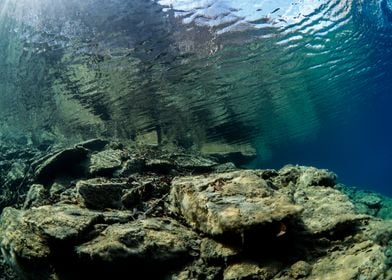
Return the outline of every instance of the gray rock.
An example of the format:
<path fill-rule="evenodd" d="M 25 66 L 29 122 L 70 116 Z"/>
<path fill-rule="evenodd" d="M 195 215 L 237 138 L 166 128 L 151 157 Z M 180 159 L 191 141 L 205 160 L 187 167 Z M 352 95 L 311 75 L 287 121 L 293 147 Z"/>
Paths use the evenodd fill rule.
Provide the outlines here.
<path fill-rule="evenodd" d="M 195 172 L 203 172 L 212 171 L 213 169 L 217 164 L 217 162 L 211 160 L 204 157 L 193 155 L 182 154 L 178 154 L 172 156 L 175 165 L 178 170 L 187 170 Z"/>
<path fill-rule="evenodd" d="M 24 163 L 20 161 L 14 161 L 11 165 L 10 169 L 6 176 L 6 180 L 9 182 L 20 182 L 25 177 L 26 167 L 25 163 Z"/>
<path fill-rule="evenodd" d="M 287 165 L 280 169 L 277 176 L 273 178 L 275 184 L 283 186 L 287 186 L 290 182 L 294 184 L 302 187 L 313 186 L 317 186 L 332 187 L 336 185 L 336 181 L 337 177 L 336 174 L 325 169 L 319 169 L 312 167 Z"/>
<path fill-rule="evenodd" d="M 364 241 L 364 242 L 353 244 L 353 246 L 339 250 L 334 251 L 319 259 L 314 264 L 310 275 L 304 279 L 314 280 L 319 279 L 332 280 L 337 279 L 341 280 L 364 279 L 383 280 L 388 279 L 386 273 L 387 272 L 385 263 L 386 259 L 382 247 L 369 241 Z"/>
<path fill-rule="evenodd" d="M 35 232 L 40 232 L 42 236 L 64 241 L 65 240 L 80 238 L 89 228 L 100 219 L 102 219 L 101 213 L 84 209 L 74 205 L 56 205 L 52 206 L 44 206 L 31 209 L 22 214 L 26 221 Z"/>
<path fill-rule="evenodd" d="M 134 156 L 130 156 L 130 160 L 129 158 L 123 165 L 116 175 L 118 176 L 116 177 L 127 177 L 133 174 L 142 172 L 145 166 L 145 160 Z"/>
<path fill-rule="evenodd" d="M 271 177 L 274 186 L 289 196 L 296 205 L 300 205 L 304 208 L 301 214 L 301 219 L 306 229 L 307 233 L 314 234 L 327 233 L 331 233 L 340 228 L 352 228 L 360 220 L 366 218 L 366 215 L 358 215 L 353 204 L 348 197 L 337 189 L 331 187 L 335 185 L 336 174 L 324 169 L 317 169 L 313 167 L 295 166 L 285 166 L 276 174 Z"/>
<path fill-rule="evenodd" d="M 60 206 L 43 206 L 24 211 L 11 208 L 5 208 L 0 219 L 0 245 L 2 253 L 7 262 L 19 273 L 22 279 L 52 279 L 51 259 L 52 253 L 59 249 L 51 245 L 53 240 L 64 242 L 74 242 L 88 232 L 100 218 L 99 213 L 80 208 L 76 206 L 68 205 L 62 205 Z"/>
<path fill-rule="evenodd" d="M 9 264 L 7 263 L 2 254 L 0 254 L 0 279 L 3 280 L 20 280 L 20 276 L 19 278 L 18 276 Z"/>
<path fill-rule="evenodd" d="M 248 163 L 253 160 L 257 157 L 257 153 L 255 148 L 248 144 L 238 145 L 234 144 L 220 143 L 205 143 L 201 148 L 201 153 L 204 155 L 215 158 L 219 163 L 233 162 L 235 165 L 240 166 L 244 164 Z"/>
<path fill-rule="evenodd" d="M 368 206 L 370 208 L 380 208 L 382 201 L 382 200 L 379 196 L 372 194 L 367 194 L 369 195 L 365 195 L 359 199 L 359 202 L 364 204 Z"/>
<path fill-rule="evenodd" d="M 337 190 L 332 188 L 316 187 L 310 186 L 306 183 L 299 182 L 296 186 L 292 186 L 294 190 L 293 198 L 295 203 L 303 207 L 303 211 L 301 215 L 301 218 L 308 232 L 312 234 L 326 233 L 327 232 L 332 231 L 339 226 L 350 227 L 354 226 L 356 222 L 367 217 L 366 215 L 360 215 L 356 213 L 354 206 L 346 195 Z"/>
<path fill-rule="evenodd" d="M 237 255 L 241 252 L 241 248 L 238 248 L 226 245 L 209 238 L 203 238 L 201 242 L 201 246 L 200 249 L 201 253 L 201 257 L 203 260 L 210 261 L 219 261 L 226 262 L 228 259 L 233 257 Z"/>
<path fill-rule="evenodd" d="M 377 217 L 379 217 L 386 220 L 391 219 L 392 219 L 392 204 L 390 204 L 390 205 L 382 207 L 377 213 Z"/>
<path fill-rule="evenodd" d="M 34 173 L 36 181 L 45 185 L 56 178 L 56 176 L 63 174 L 67 174 L 68 175 L 78 173 L 78 176 L 85 171 L 78 165 L 84 160 L 87 159 L 88 150 L 79 146 L 74 148 L 66 149 L 56 153 L 52 155 L 37 166 Z"/>
<path fill-rule="evenodd" d="M 208 264 L 204 260 L 198 259 L 178 272 L 172 275 L 167 279 L 184 280 L 194 279 L 217 280 L 222 279 L 223 270 L 221 266 Z"/>
<path fill-rule="evenodd" d="M 105 150 L 91 155 L 89 169 L 89 173 L 94 176 L 100 176 L 113 175 L 114 171 L 118 170 L 122 168 L 122 162 L 129 156 L 122 150 L 116 150 L 108 149 L 110 150 Z"/>
<path fill-rule="evenodd" d="M 139 189 L 135 188 L 128 191 L 121 197 L 121 201 L 123 206 L 128 209 L 132 209 L 137 207 L 142 201 L 142 195 Z"/>
<path fill-rule="evenodd" d="M 40 266 L 45 267 L 51 252 L 46 239 L 38 233 L 31 230 L 30 225 L 26 221 L 26 217 L 24 217 L 25 212 L 8 207 L 3 210 L 0 220 L 0 245 L 2 254 L 5 260 L 22 278 L 24 277 L 28 279 L 32 267 L 37 268 L 37 272 Z M 35 274 L 39 277 L 39 273 Z"/>
<path fill-rule="evenodd" d="M 234 231 L 242 232 L 242 231 L 258 225 L 281 221 L 286 218 L 298 215 L 302 210 L 301 206 L 295 205 L 291 202 L 288 196 L 269 187 L 265 180 L 261 179 L 255 172 L 249 171 L 238 171 L 230 173 L 214 174 L 206 176 L 195 176 L 175 178 L 172 183 L 172 187 L 170 195 L 170 199 L 173 211 L 182 215 L 189 225 L 198 230 L 213 235 L 217 235 Z"/>
<path fill-rule="evenodd" d="M 162 159 L 156 158 L 158 159 L 150 159 L 146 161 L 145 166 L 145 170 L 163 174 L 165 174 L 170 173 L 174 168 L 175 170 L 175 165 L 173 161 L 166 159 Z"/>
<path fill-rule="evenodd" d="M 58 182 L 54 182 L 51 186 L 49 192 L 50 197 L 53 198 L 56 196 L 60 196 L 62 192 L 66 191 L 68 187 L 63 184 Z"/>
<path fill-rule="evenodd" d="M 317 169 L 313 167 L 299 167 L 301 172 L 300 176 L 299 176 L 297 184 L 301 185 L 302 187 L 311 186 L 319 186 L 332 187 L 336 185 L 336 181 L 337 177 L 336 174 L 325 169 Z"/>
<path fill-rule="evenodd" d="M 229 265 L 225 270 L 223 276 L 223 280 L 238 280 L 255 279 L 266 280 L 271 279 L 274 275 L 278 273 L 279 269 L 281 268 L 281 264 L 277 263 L 273 263 L 259 264 L 255 262 L 245 261 L 244 262 L 240 262 Z"/>
<path fill-rule="evenodd" d="M 110 210 L 112 211 L 108 211 L 102 212 L 103 222 L 106 224 L 122 224 L 130 222 L 135 220 L 135 215 L 133 211 L 125 210 Z"/>
<path fill-rule="evenodd" d="M 51 178 L 50 182 L 31 186 L 23 211 L 6 207 L 0 219 L 0 246 L 6 260 L 19 272 L 22 279 L 121 279 L 130 272 L 148 279 L 267 279 L 275 280 L 364 279 L 386 280 L 392 278 L 392 222 L 358 214 L 349 198 L 334 185 L 335 175 L 329 171 L 299 166 L 287 166 L 279 170 L 237 170 L 230 172 L 188 176 L 195 170 L 217 172 L 219 167 L 201 157 L 151 149 L 141 150 L 128 157 L 128 152 L 123 147 L 106 145 L 107 150 L 94 154 L 96 161 L 90 163 L 109 169 L 108 176 L 128 176 L 134 172 L 139 173 L 127 178 L 98 178 L 74 177 L 68 172 L 81 166 L 87 171 L 88 161 L 83 159 L 68 170 L 58 153 L 42 159 L 35 167 L 40 168 L 54 161 L 54 174 L 47 173 L 43 178 Z M 356 205 L 377 211 L 377 215 L 390 209 L 388 200 L 368 199 L 359 201 L 364 195 L 352 190 L 349 197 L 358 199 Z M 141 160 L 143 167 L 138 166 L 132 159 Z M 159 172 L 169 172 L 171 175 L 158 175 Z M 4 165 L 4 173 L 11 165 Z"/>
<path fill-rule="evenodd" d="M 220 164 L 215 166 L 214 168 L 214 172 L 219 173 L 229 172 L 237 170 L 237 168 L 234 163 L 230 162 L 228 162 L 226 163 Z"/>
<path fill-rule="evenodd" d="M 357 202 L 354 204 L 355 208 L 355 212 L 359 214 L 364 214 L 373 216 L 377 216 L 379 209 L 369 208 L 366 204 L 358 202 Z"/>
<path fill-rule="evenodd" d="M 90 139 L 83 142 L 79 143 L 74 146 L 78 147 L 82 147 L 89 150 L 94 151 L 101 151 L 108 143 L 109 145 L 109 141 L 100 139 Z"/>
<path fill-rule="evenodd" d="M 367 214 L 383 219 L 392 219 L 392 198 L 382 195 L 378 193 L 363 190 L 355 187 L 350 187 L 343 185 L 339 184 L 338 186 L 340 191 L 341 191 L 350 197 L 350 200 L 354 203 L 357 213 L 363 213 Z"/>
<path fill-rule="evenodd" d="M 123 224 L 118 224 L 109 226 L 97 237 L 91 241 L 77 247 L 77 251 L 79 255 L 88 257 L 89 259 L 102 261 L 110 263 L 128 259 L 131 265 L 133 261 L 142 265 L 150 264 L 152 262 L 167 262 L 168 260 L 175 261 L 182 263 L 184 259 L 191 258 L 198 253 L 198 248 L 197 235 L 173 220 L 169 219 L 145 219 Z M 132 267 L 137 270 L 136 266 Z"/>
<path fill-rule="evenodd" d="M 312 268 L 310 264 L 304 261 L 298 261 L 291 266 L 291 275 L 294 279 L 298 279 L 303 278 L 307 276 L 311 273 Z"/>
<path fill-rule="evenodd" d="M 122 208 L 121 198 L 123 194 L 123 190 L 127 188 L 127 182 L 114 182 L 103 179 L 96 179 L 82 180 L 77 183 L 76 187 L 79 195 L 83 201 L 86 207 L 93 209 L 118 208 Z"/>
<path fill-rule="evenodd" d="M 48 199 L 49 195 L 48 196 L 48 191 L 43 185 L 39 184 L 33 184 L 30 188 L 27 194 L 23 208 L 26 209 L 28 208 L 41 206 L 49 203 Z"/>
<path fill-rule="evenodd" d="M 370 219 L 370 218 L 362 222 L 360 233 L 359 236 L 357 236 L 360 241 L 370 240 L 379 245 L 384 246 L 388 245 L 392 240 L 392 220 L 388 220 Z"/>

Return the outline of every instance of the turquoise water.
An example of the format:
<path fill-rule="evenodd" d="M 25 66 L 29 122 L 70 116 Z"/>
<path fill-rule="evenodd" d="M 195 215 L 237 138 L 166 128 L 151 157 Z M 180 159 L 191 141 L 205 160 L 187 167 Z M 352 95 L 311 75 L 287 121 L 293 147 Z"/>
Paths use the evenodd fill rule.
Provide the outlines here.
<path fill-rule="evenodd" d="M 163 141 L 176 143 L 187 148 L 196 148 L 207 142 L 251 144 L 259 154 L 252 167 L 279 167 L 288 163 L 313 165 L 334 170 L 342 182 L 392 195 L 390 188 L 392 151 L 390 126 L 392 41 L 392 2 L 387 0 L 367 1 L 303 1 L 165 0 L 158 1 L 92 0 L 85 1 L 63 0 L 1 0 L 0 6 L 0 130 L 2 137 L 26 138 L 28 143 L 39 143 L 48 138 L 61 142 L 74 142 L 96 136 L 123 139 L 134 139 L 147 132 L 158 131 Z"/>

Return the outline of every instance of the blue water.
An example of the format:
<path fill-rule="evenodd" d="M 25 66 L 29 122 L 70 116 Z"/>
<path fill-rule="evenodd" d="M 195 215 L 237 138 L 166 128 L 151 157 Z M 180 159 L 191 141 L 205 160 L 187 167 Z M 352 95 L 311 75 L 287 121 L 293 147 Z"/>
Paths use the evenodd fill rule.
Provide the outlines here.
<path fill-rule="evenodd" d="M 379 83 L 363 86 L 358 93 L 366 97 L 366 102 L 361 103 L 353 112 L 347 112 L 347 119 L 338 121 L 328 121 L 324 122 L 319 132 L 308 140 L 293 142 L 280 143 L 272 146 L 273 155 L 264 160 L 262 155 L 254 164 L 259 167 L 265 168 L 270 167 L 279 168 L 288 163 L 304 165 L 310 165 L 329 169 L 337 173 L 339 182 L 346 184 L 376 191 L 392 197 L 392 128 L 391 124 L 392 116 L 392 78 L 390 69 L 385 69 L 387 73 Z M 346 105 L 351 107 L 350 100 Z M 383 69 L 378 69 L 383 73 Z"/>
<path fill-rule="evenodd" d="M 197 149 L 207 142 L 252 145 L 257 149 L 258 157 L 251 167 L 278 168 L 286 164 L 301 164 L 327 168 L 338 174 L 340 182 L 392 195 L 390 184 L 392 171 L 391 125 L 392 63 L 392 0 L 243 0 L 104 0 L 2 0 L 0 4 L 0 135 L 20 135 L 38 144 L 48 138 L 71 143 L 94 137 L 105 137 L 123 140 L 145 139 L 145 133 L 157 133 L 164 143 Z"/>
<path fill-rule="evenodd" d="M 346 112 L 347 119 L 338 121 L 328 121 L 324 122 L 319 132 L 308 140 L 293 142 L 280 143 L 272 146 L 273 155 L 264 160 L 261 154 L 259 160 L 255 162 L 255 166 L 279 168 L 288 163 L 304 165 L 311 165 L 332 170 L 338 174 L 338 181 L 342 183 L 376 191 L 392 197 L 392 128 L 391 124 L 392 116 L 392 70 L 388 66 L 384 69 L 380 68 L 375 69 L 386 74 L 375 84 L 366 84 L 360 88 L 358 94 L 366 97 L 366 101 L 357 104 L 355 110 Z M 348 100 L 345 106 L 350 107 L 352 100 Z"/>

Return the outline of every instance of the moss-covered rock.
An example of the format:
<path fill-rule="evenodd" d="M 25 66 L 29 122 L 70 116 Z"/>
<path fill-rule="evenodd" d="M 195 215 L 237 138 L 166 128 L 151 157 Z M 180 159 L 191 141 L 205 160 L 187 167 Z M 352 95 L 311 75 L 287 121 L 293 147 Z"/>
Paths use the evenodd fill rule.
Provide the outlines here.
<path fill-rule="evenodd" d="M 22 277 L 33 280 L 52 279 L 119 279 L 131 271 L 152 279 L 240 279 L 303 280 L 334 279 L 344 280 L 365 279 L 392 279 L 392 222 L 371 216 L 387 215 L 389 200 L 377 194 L 342 189 L 336 182 L 336 175 L 329 171 L 303 166 L 287 166 L 279 170 L 231 170 L 226 172 L 215 161 L 197 154 L 163 150 L 156 147 L 126 149 L 123 145 L 111 144 L 97 139 L 40 158 L 32 164 L 32 172 L 27 172 L 23 181 L 29 188 L 24 204 L 18 204 L 22 210 L 12 207 L 5 208 L 0 219 L 0 246 L 4 259 Z M 11 165 L 4 164 L 2 168 L 7 173 Z M 359 204 L 364 211 L 359 213 Z M 105 177 L 95 177 L 98 173 Z"/>
<path fill-rule="evenodd" d="M 214 174 L 208 176 L 195 176 L 176 178 L 173 182 L 170 197 L 173 211 L 179 214 L 194 228 L 208 234 L 215 235 L 236 231 L 241 232 L 251 227 L 274 222 L 278 222 L 290 217 L 298 215 L 302 210 L 301 206 L 293 204 L 288 196 L 270 187 L 267 182 L 258 176 L 257 173 L 250 171 L 238 171 L 230 173 Z"/>

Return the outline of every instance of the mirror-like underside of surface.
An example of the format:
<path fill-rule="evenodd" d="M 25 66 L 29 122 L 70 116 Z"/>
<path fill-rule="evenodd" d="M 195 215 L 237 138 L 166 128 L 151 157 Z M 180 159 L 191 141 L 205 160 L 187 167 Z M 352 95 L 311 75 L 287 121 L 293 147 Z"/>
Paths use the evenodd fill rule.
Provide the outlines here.
<path fill-rule="evenodd" d="M 49 138 L 59 142 L 73 142 L 94 137 L 102 137 L 129 140 L 156 138 L 160 143 L 173 143 L 188 148 L 200 148 L 207 143 L 218 144 L 247 144 L 257 149 L 259 159 L 256 165 L 279 165 L 293 161 L 302 162 L 296 156 L 285 158 L 287 151 L 309 147 L 319 151 L 328 150 L 327 154 L 343 154 L 340 162 L 346 167 L 365 147 L 374 146 L 371 155 L 383 155 L 381 161 L 388 162 L 392 156 L 391 150 L 376 150 L 392 138 L 387 134 L 383 140 L 372 141 L 369 135 L 381 138 L 380 131 L 386 131 L 383 121 L 387 116 L 364 116 L 363 113 L 378 111 L 376 104 L 389 102 L 388 91 L 391 87 L 392 3 L 388 0 L 367 1 L 345 0 L 316 1 L 304 0 L 257 1 L 211 0 L 162 0 L 158 1 L 136 0 L 80 0 L 1 0 L 0 5 L 0 132 L 3 137 L 26 137 L 28 142 L 39 143 Z M 356 144 L 336 145 L 347 141 L 347 135 L 352 135 L 359 144 L 348 155 L 342 151 Z M 345 169 L 338 164 L 332 163 L 327 161 L 304 160 L 333 169 Z M 382 180 L 385 181 L 390 170 L 383 170 Z"/>

